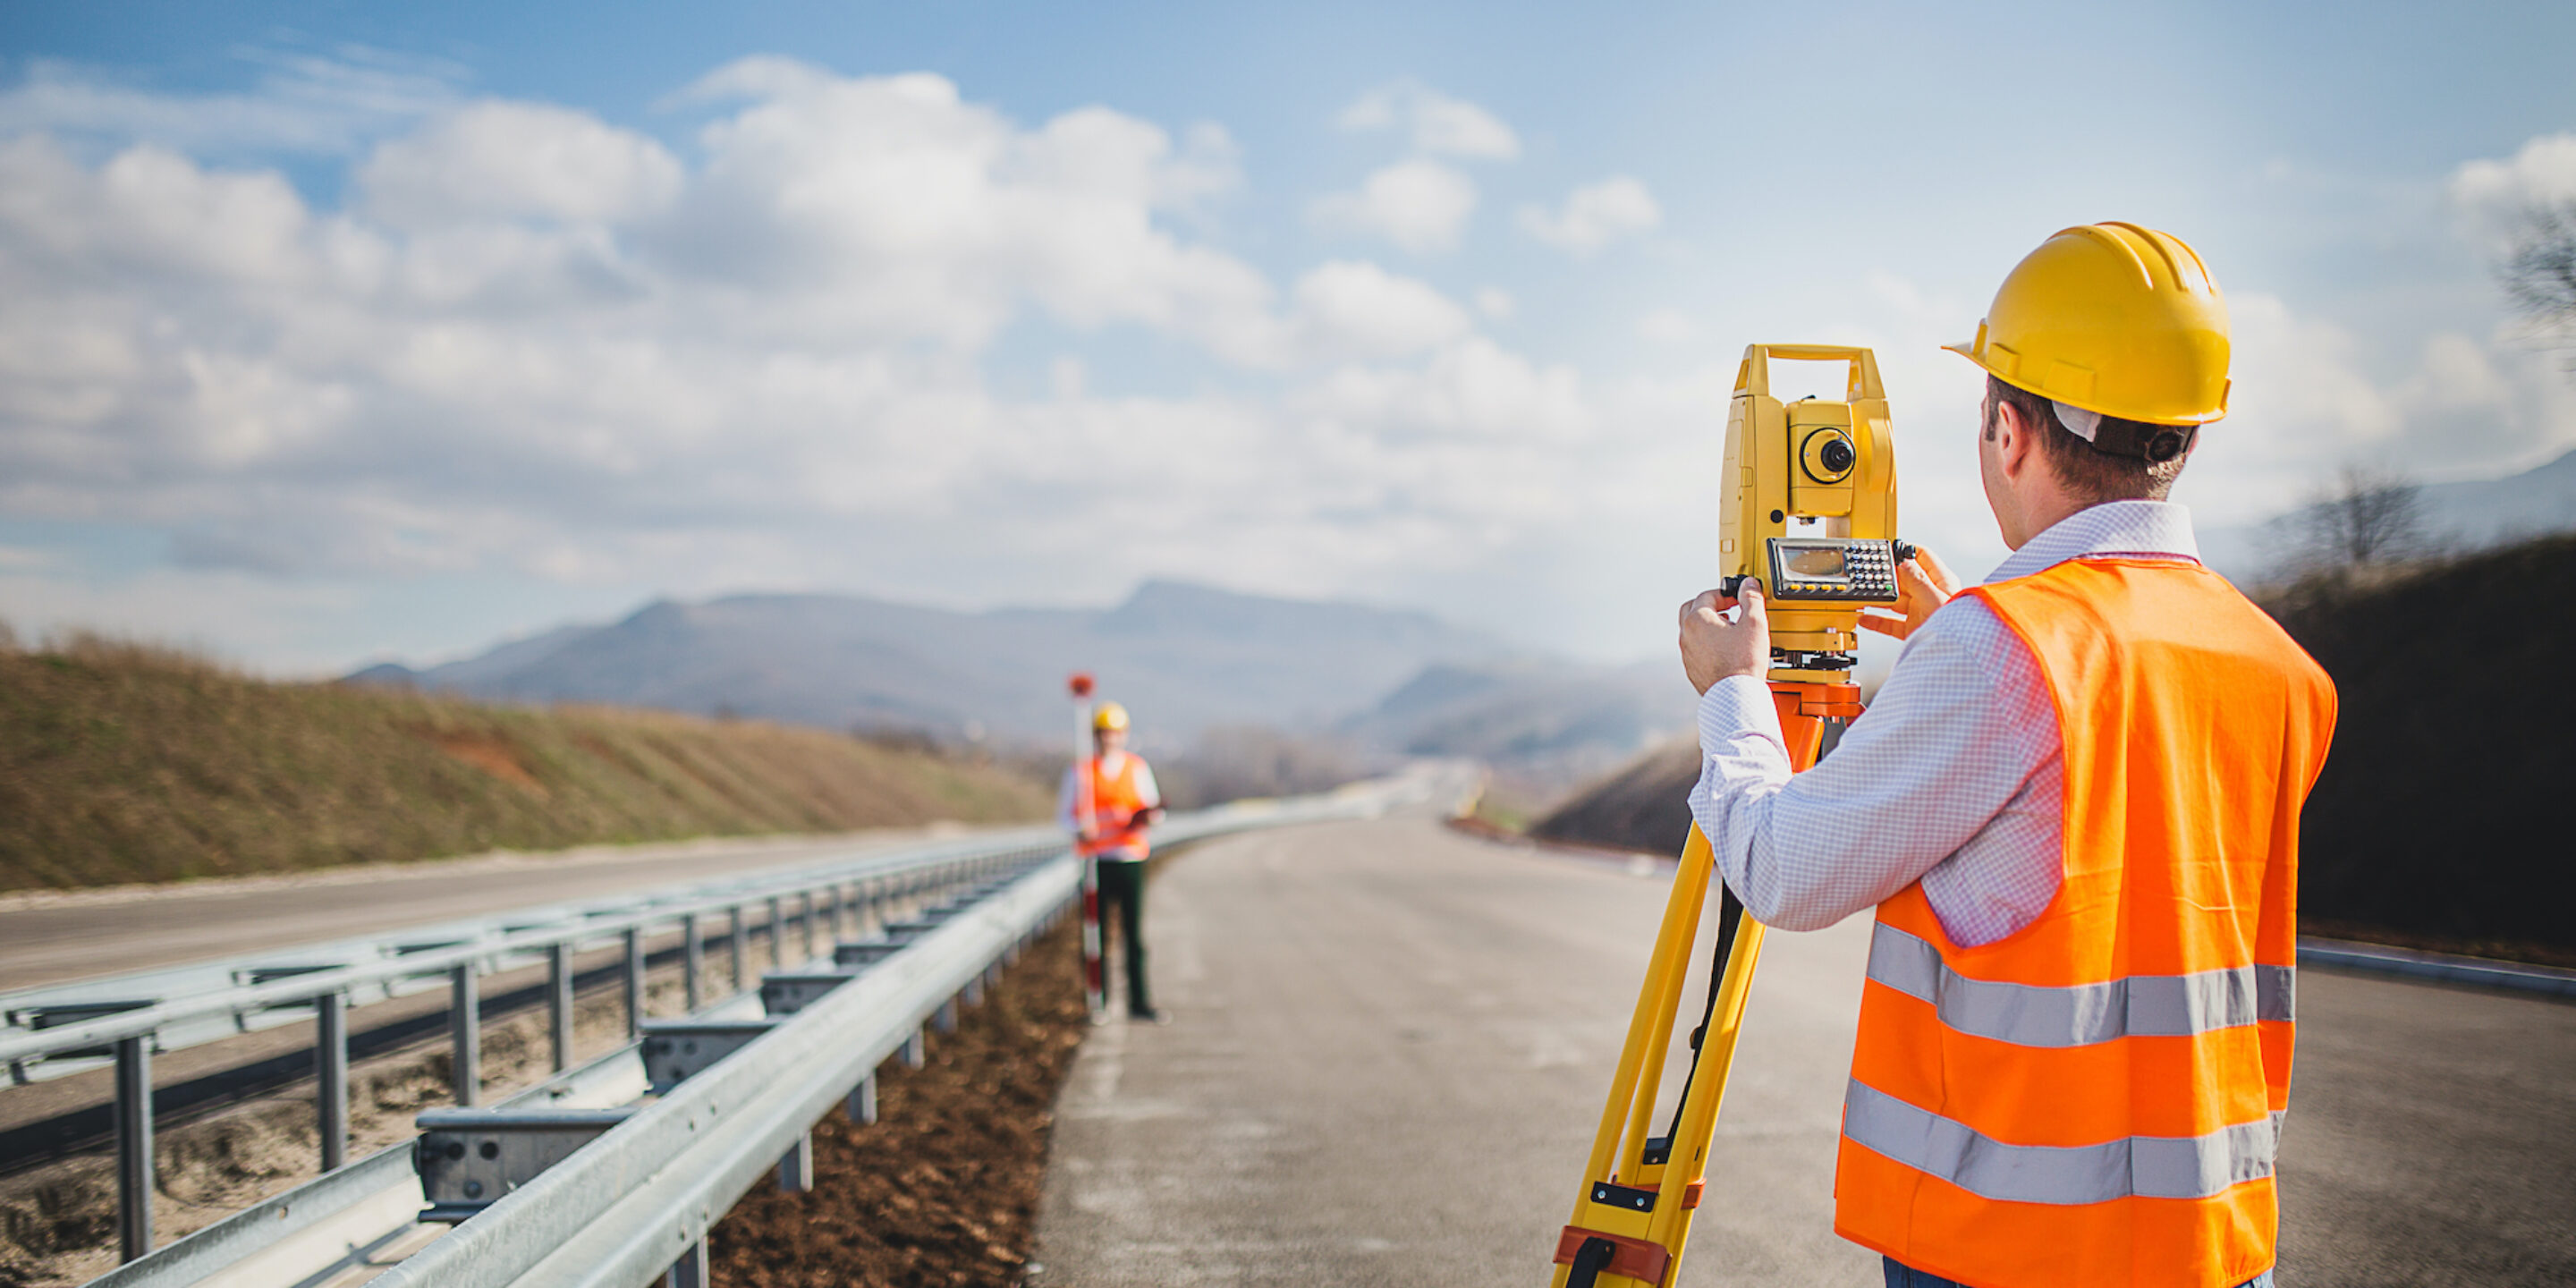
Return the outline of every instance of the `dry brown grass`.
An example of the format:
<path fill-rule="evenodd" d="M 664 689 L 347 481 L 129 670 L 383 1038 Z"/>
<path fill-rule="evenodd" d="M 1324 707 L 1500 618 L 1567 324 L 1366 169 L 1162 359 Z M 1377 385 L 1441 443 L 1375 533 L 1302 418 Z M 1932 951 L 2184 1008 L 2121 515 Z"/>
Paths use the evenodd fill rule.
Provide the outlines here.
<path fill-rule="evenodd" d="M 619 709 L 496 707 L 413 693 L 335 684 L 270 683 L 167 648 L 79 635 L 30 653 L 0 648 L 0 890 L 74 887 L 301 870 L 351 863 L 404 861 L 489 850 L 919 824 L 942 819 L 979 822 L 1043 818 L 1051 802 L 1041 785 L 1001 769 L 811 729 Z"/>

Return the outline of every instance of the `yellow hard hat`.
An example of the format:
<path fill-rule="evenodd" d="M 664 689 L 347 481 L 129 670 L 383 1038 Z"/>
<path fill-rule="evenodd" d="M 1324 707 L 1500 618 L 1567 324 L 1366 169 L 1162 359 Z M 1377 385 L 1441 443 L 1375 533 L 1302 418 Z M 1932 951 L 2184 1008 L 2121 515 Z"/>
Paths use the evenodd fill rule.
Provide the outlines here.
<path fill-rule="evenodd" d="M 1102 702 L 1094 712 L 1092 726 L 1095 731 L 1125 731 L 1129 728 L 1130 720 L 1127 710 L 1119 702 Z"/>
<path fill-rule="evenodd" d="M 2019 263 L 2004 281 L 1972 341 L 1949 347 L 2009 384 L 2058 402 L 2113 417 L 2158 424 L 2201 425 L 2225 415 L 2229 389 L 2230 336 L 2225 300 L 2205 264 L 2189 245 L 2171 234 L 2115 221 L 2060 230 Z"/>

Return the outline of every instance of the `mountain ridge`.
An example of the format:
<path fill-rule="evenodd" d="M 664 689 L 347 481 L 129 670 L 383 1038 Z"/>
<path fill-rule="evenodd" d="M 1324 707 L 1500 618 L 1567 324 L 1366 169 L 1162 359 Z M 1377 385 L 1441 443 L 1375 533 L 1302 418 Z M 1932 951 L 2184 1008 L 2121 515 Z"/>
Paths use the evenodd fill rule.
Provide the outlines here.
<path fill-rule="evenodd" d="M 697 601 L 658 599 L 610 623 L 560 627 L 434 667 L 379 663 L 348 675 L 350 682 L 406 685 L 493 701 L 609 703 L 841 728 L 914 730 L 944 737 L 1049 743 L 1068 732 L 1061 679 L 1076 668 L 1096 673 L 1104 691 L 1137 709 L 1141 745 L 1174 745 L 1226 726 L 1253 725 L 1355 741 L 1400 754 L 1558 754 L 1579 743 L 1603 743 L 1588 759 L 1617 752 L 1686 716 L 1685 703 L 1660 713 L 1657 689 L 1636 667 L 1599 667 L 1536 656 L 1423 612 L 1341 601 L 1276 598 L 1157 578 L 1107 608 L 941 609 L 858 595 L 747 593 Z M 1449 695 L 1441 710 L 1378 712 L 1379 702 L 1440 674 L 1469 691 Z M 1516 705 L 1544 714 L 1504 717 Z"/>

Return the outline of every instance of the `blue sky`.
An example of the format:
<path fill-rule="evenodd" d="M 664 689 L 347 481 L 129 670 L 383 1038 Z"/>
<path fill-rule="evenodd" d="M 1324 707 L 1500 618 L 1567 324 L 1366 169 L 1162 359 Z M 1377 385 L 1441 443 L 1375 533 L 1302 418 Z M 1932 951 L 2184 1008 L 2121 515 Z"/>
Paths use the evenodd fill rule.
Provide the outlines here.
<path fill-rule="evenodd" d="M 1665 650 L 1672 607 L 1707 581 L 1726 381 L 1749 340 L 1822 340 L 1876 345 L 1894 396 L 1908 531 L 1978 569 L 2002 554 L 1973 483 L 1974 371 L 1932 346 L 1966 334 L 2010 263 L 2060 225 L 2120 217 L 2193 240 L 2228 290 L 2239 330 L 2236 414 L 2213 431 L 2179 495 L 2211 526 L 2262 519 L 2351 461 L 2448 478 L 2496 476 L 2576 447 L 2576 397 L 2556 358 L 2519 336 L 2490 277 L 2498 217 L 2520 201 L 2576 198 L 2576 11 L 2567 6 L 1847 6 L 1810 16 L 1776 7 L 949 5 L 151 5 L 13 6 L 0 23 L 0 354 L 0 589 L 0 614 L 26 633 L 78 623 L 189 641 L 280 673 L 329 672 L 378 655 L 427 660 L 667 594 L 822 588 L 960 605 L 1110 602 L 1147 575 L 1418 606 L 1545 648 L 1616 659 Z"/>

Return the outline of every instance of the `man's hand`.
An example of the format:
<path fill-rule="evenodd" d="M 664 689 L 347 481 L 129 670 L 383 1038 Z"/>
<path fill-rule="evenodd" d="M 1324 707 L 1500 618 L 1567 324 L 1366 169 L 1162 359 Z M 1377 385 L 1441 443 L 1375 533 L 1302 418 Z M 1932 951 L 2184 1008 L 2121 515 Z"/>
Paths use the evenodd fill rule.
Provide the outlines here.
<path fill-rule="evenodd" d="M 1730 597 L 1717 590 L 1706 591 L 1681 608 L 1679 645 L 1686 674 L 1695 690 L 1703 694 L 1722 678 L 1737 675 L 1761 676 L 1771 662 L 1767 618 L 1760 580 L 1749 576 L 1740 581 L 1737 597 Z M 1737 620 L 1730 622 L 1722 615 L 1727 609 L 1741 606 Z"/>
<path fill-rule="evenodd" d="M 1907 639 L 1930 615 L 1958 592 L 1959 580 L 1930 550 L 1918 547 L 1916 557 L 1899 564 L 1895 570 L 1901 598 L 1896 610 L 1867 607 L 1860 609 L 1860 626 L 1900 640 Z"/>

